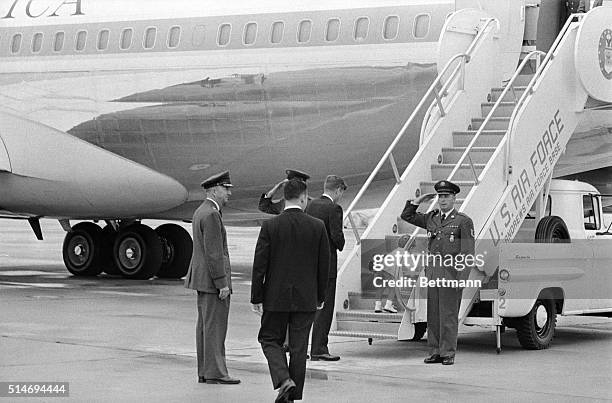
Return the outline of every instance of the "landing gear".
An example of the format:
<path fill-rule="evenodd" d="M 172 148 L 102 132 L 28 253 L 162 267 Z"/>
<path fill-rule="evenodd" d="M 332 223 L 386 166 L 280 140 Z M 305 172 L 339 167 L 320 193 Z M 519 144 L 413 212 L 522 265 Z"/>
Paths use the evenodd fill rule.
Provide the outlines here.
<path fill-rule="evenodd" d="M 147 279 L 155 276 L 161 267 L 163 254 L 161 242 L 155 231 L 149 227 L 138 223 L 127 226 L 120 230 L 114 242 L 113 253 L 113 258 L 120 272 L 126 277 L 132 279 Z"/>
<path fill-rule="evenodd" d="M 76 276 L 96 276 L 101 273 L 102 269 L 102 232 L 101 228 L 93 223 L 84 222 L 76 225 L 67 234 L 64 240 L 62 248 L 63 260 L 69 272 Z"/>
<path fill-rule="evenodd" d="M 147 279 L 156 275 L 163 278 L 183 278 L 187 272 L 191 258 L 193 242 L 189 233 L 179 225 L 173 224 L 166 224 L 159 226 L 156 230 L 137 222 L 122 226 L 108 224 L 103 229 L 91 222 L 82 222 L 72 227 L 66 235 L 63 246 L 63 258 L 68 271 L 77 276 L 95 276 L 103 272 L 112 275 L 119 275 L 132 279 Z"/>
<path fill-rule="evenodd" d="M 102 230 L 102 235 L 103 253 L 102 260 L 103 272 L 110 275 L 120 275 L 121 273 L 115 262 L 113 258 L 113 248 L 117 233 L 111 224 L 107 224 Z"/>
<path fill-rule="evenodd" d="M 157 276 L 161 278 L 166 278 L 179 279 L 186 275 L 192 255 L 193 242 L 188 232 L 180 226 L 175 224 L 165 224 L 156 228 L 155 230 L 161 242 L 163 255 L 162 256 L 162 262 Z"/>

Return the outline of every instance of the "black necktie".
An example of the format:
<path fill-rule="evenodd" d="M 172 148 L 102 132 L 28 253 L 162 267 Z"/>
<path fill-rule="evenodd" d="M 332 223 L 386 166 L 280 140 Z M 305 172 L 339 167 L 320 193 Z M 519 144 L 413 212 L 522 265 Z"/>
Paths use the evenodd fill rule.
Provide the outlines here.
<path fill-rule="evenodd" d="M 444 221 L 446 216 L 444 213 L 443 213 L 441 217 L 441 221 Z"/>

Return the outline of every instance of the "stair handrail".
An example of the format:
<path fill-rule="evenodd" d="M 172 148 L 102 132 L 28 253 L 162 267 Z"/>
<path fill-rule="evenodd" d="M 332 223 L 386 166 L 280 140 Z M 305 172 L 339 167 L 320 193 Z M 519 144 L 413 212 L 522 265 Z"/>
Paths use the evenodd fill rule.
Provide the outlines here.
<path fill-rule="evenodd" d="M 536 62 L 540 64 L 536 69 L 535 73 L 520 99 L 516 102 L 506 134 L 508 141 L 506 145 L 506 164 L 509 160 L 510 152 L 510 141 L 517 112 L 530 94 L 534 92 L 533 87 L 550 61 L 554 58 L 553 54 L 559 45 L 561 40 L 573 22 L 575 17 L 579 20 L 583 18 L 584 14 L 573 14 L 568 19 L 542 62 L 539 61 L 544 52 L 536 50 L 529 53 L 523 60 L 509 81 L 504 90 L 491 110 L 481 125 L 479 129 L 453 170 L 447 180 L 451 181 L 453 176 L 461 165 L 471 149 L 477 138 L 484 129 L 491 118 L 494 112 L 510 89 L 514 92 L 514 82 L 518 77 L 526 65 L 527 62 L 535 56 L 539 56 Z M 408 250 L 414 243 L 418 234 L 421 230 L 417 227 L 412 233 L 409 239 L 403 247 L 404 250 Z M 402 299 L 400 293 L 396 290 L 396 298 L 406 310 L 412 310 Z M 475 176 L 475 184 L 478 185 L 478 179 L 471 158 L 469 158 L 472 170 Z M 433 210 L 437 197 L 433 199 L 428 207 L 427 212 Z M 395 280 L 401 276 L 401 271 L 398 266 L 395 271 Z M 512 167 L 509 166 L 506 175 L 510 172 Z"/>
<path fill-rule="evenodd" d="M 465 158 L 469 158 L 470 165 L 475 178 L 475 184 L 478 185 L 478 176 L 473 165 L 472 160 L 469 154 L 478 137 L 482 132 L 492 117 L 494 113 L 510 90 L 514 93 L 514 84 L 520 74 L 529 61 L 535 56 L 542 56 L 546 53 L 536 50 L 529 53 L 523 60 L 507 84 L 491 110 L 487 115 L 474 137 L 451 172 L 446 180 L 451 181 L 453 176 L 462 164 Z M 416 242 L 416 238 L 421 229 L 417 228 L 411 234 L 409 239 L 402 249 L 407 250 Z M 396 298 L 405 310 L 411 310 L 402 299 L 398 288 L 396 291 Z M 427 214 L 433 209 L 437 200 L 437 195 L 430 203 L 426 211 Z M 397 266 L 395 272 L 395 279 L 398 280 L 402 276 L 401 269 Z M 539 57 L 536 61 L 539 65 Z M 515 94 L 515 103 L 517 101 Z"/>
<path fill-rule="evenodd" d="M 426 112 L 421 127 L 419 142 L 419 147 L 423 144 L 427 136 L 425 132 L 433 115 L 433 111 L 436 106 L 438 106 L 440 117 L 441 118 L 446 116 L 446 112 L 443 108 L 439 106 L 437 102 L 432 102 Z M 462 63 L 456 67 L 450 75 L 439 91 L 444 98 L 447 94 L 451 83 L 453 83 L 457 73 L 460 68 L 464 68 L 465 64 Z M 459 90 L 464 90 L 463 82 Z"/>
<path fill-rule="evenodd" d="M 350 223 L 358 245 L 361 243 L 361 237 L 353 218 L 352 213 L 355 207 L 369 187 L 373 180 L 388 159 L 391 165 L 395 176 L 396 183 L 400 183 L 401 179 L 399 173 L 395 160 L 392 153 L 396 146 L 403 137 L 407 129 L 418 114 L 425 103 L 434 92 L 439 107 L 443 110 L 440 94 L 436 89 L 445 74 L 450 67 L 456 60 L 460 60 L 460 65 L 464 65 L 470 61 L 471 54 L 482 39 L 488 27 L 491 23 L 496 22 L 499 29 L 499 21 L 493 17 L 485 20 L 484 24 L 477 34 L 465 53 L 457 54 L 448 61 L 441 72 L 440 72 L 408 119 L 404 124 L 371 173 L 347 209 L 345 215 L 348 219 Z M 465 69 L 461 68 L 462 74 L 461 78 L 465 80 Z M 456 78 L 451 76 L 449 80 Z"/>
<path fill-rule="evenodd" d="M 467 157 L 474 177 L 474 180 L 476 187 L 479 183 L 479 176 L 476 172 L 470 152 L 481 134 L 491 119 L 504 98 L 511 89 L 514 95 L 514 84 L 518 77 L 532 57 L 539 56 L 536 60 L 536 72 L 540 70 L 540 57 L 546 54 L 538 49 L 529 53 L 523 60 L 513 75 L 481 125 L 461 156 L 451 172 L 447 178 L 448 181 L 452 181 L 453 177 L 460 168 Z M 518 105 L 515 94 L 515 110 Z"/>
<path fill-rule="evenodd" d="M 507 142 L 505 150 L 505 162 L 506 168 L 504 173 L 506 182 L 508 182 L 508 178 L 512 171 L 512 165 L 510 165 L 512 134 L 515 130 L 516 118 L 518 112 L 525 102 L 528 96 L 535 92 L 535 85 L 548 65 L 554 58 L 554 54 L 563 38 L 576 18 L 579 23 L 587 14 L 577 13 L 571 15 L 566 21 L 563 27 L 553 43 L 547 54 L 527 86 L 523 94 L 516 105 L 511 116 L 507 132 Z"/>

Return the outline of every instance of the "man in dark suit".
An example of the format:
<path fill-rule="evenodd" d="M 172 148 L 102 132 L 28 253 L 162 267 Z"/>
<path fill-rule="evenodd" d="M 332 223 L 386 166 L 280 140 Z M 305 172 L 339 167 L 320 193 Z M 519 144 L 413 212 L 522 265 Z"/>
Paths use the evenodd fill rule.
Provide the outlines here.
<path fill-rule="evenodd" d="M 278 193 L 280 193 L 284 185 L 291 179 L 298 179 L 305 182 L 311 177 L 306 173 L 298 170 L 288 169 L 286 171 L 287 178 L 276 184 L 276 185 L 266 193 L 262 194 L 259 201 L 258 209 L 264 213 L 278 215 L 284 210 L 284 200 L 282 196 L 280 198 L 276 199 Z"/>
<path fill-rule="evenodd" d="M 324 193 L 320 198 L 314 199 L 306 206 L 305 213 L 320 219 L 324 222 L 329 242 L 329 247 L 331 256 L 330 263 L 329 277 L 324 308 L 317 312 L 313 325 L 311 347 L 311 360 L 337 361 L 341 357 L 329 354 L 328 343 L 328 336 L 333 319 L 336 290 L 337 266 L 337 251 L 342 251 L 345 243 L 342 224 L 343 218 L 343 209 L 338 203 L 342 197 L 347 187 L 344 180 L 340 177 L 335 175 L 328 175 L 324 184 Z"/>
<path fill-rule="evenodd" d="M 197 298 L 198 318 L 196 328 L 196 338 L 198 373 L 198 383 L 239 384 L 240 380 L 230 377 L 226 367 L 224 342 L 226 337 L 231 293 L 231 270 L 225 229 L 221 217 L 221 209 L 228 202 L 232 185 L 228 171 L 207 178 L 202 184 L 206 192 L 206 198 L 194 214 L 192 223 L 193 235 L 193 253 L 188 272 L 185 279 L 185 287 L 197 290 Z"/>
<path fill-rule="evenodd" d="M 254 311 L 262 315 L 258 340 L 267 359 L 274 389 L 280 389 L 275 402 L 286 402 L 301 399 L 304 385 L 309 332 L 317 309 L 323 309 L 328 278 L 330 255 L 326 231 L 323 222 L 304 213 L 307 202 L 307 184 L 297 179 L 287 181 L 284 188 L 285 208 L 280 215 L 264 222 L 260 231 L 255 252 L 252 274 L 252 284 L 251 301 Z M 288 328 L 289 334 L 290 362 L 288 366 L 282 346 Z"/>
<path fill-rule="evenodd" d="M 428 241 L 428 252 L 426 274 L 428 280 L 466 280 L 469 275 L 470 268 L 463 264 L 454 264 L 460 254 L 463 262 L 474 261 L 475 245 L 473 221 L 466 215 L 455 210 L 456 195 L 460 190 L 459 186 L 449 181 L 440 181 L 435 184 L 434 188 L 438 195 L 438 202 L 440 209 L 436 209 L 426 214 L 417 212 L 418 205 L 424 201 L 433 199 L 436 195 L 432 193 L 422 195 L 414 200 L 408 200 L 401 215 L 402 219 L 412 224 L 427 230 Z M 453 365 L 457 346 L 458 318 L 462 294 L 462 288 L 446 286 L 427 287 L 427 324 L 428 334 L 427 338 L 430 349 L 430 356 L 423 361 L 428 364 L 439 363 L 445 365 Z M 472 259 L 465 259 L 471 255 Z"/>

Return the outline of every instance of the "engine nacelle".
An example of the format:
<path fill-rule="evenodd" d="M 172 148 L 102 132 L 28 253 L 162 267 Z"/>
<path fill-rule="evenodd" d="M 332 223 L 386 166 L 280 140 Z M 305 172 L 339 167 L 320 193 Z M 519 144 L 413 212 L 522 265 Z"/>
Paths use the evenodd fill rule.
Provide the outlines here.
<path fill-rule="evenodd" d="M 187 198 L 187 191 L 184 186 L 174 179 L 53 128 L 10 114 L 0 113 L 0 209 L 20 214 L 54 217 L 81 218 L 137 218 L 171 209 L 185 202 Z"/>

